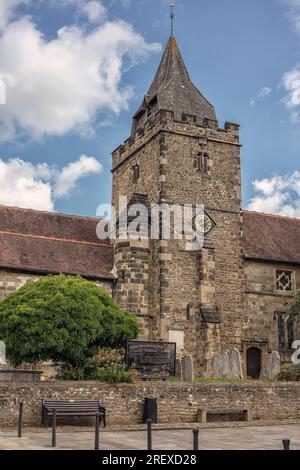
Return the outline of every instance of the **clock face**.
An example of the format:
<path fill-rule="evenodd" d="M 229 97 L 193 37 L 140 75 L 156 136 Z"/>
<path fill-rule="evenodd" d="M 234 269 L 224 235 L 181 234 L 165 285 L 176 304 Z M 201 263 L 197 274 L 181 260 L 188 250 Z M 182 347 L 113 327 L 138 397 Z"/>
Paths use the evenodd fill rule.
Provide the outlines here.
<path fill-rule="evenodd" d="M 212 229 L 213 228 L 212 224 L 212 220 L 209 218 L 207 214 L 205 214 L 204 217 L 204 234 L 208 234 Z"/>
<path fill-rule="evenodd" d="M 214 221 L 212 219 L 206 212 L 204 212 L 204 216 L 200 215 L 196 216 L 193 220 L 193 229 L 200 234 L 202 234 L 206 236 L 213 230 L 216 225 Z"/>

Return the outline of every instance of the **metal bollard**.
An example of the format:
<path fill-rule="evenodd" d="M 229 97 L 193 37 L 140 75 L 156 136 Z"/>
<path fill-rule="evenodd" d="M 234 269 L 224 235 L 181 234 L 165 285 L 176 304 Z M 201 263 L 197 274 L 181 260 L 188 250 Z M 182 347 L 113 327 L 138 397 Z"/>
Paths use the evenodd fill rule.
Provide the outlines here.
<path fill-rule="evenodd" d="M 152 421 L 151 419 L 147 419 L 147 450 L 152 450 Z"/>
<path fill-rule="evenodd" d="M 18 438 L 20 438 L 22 437 L 23 429 L 23 418 L 24 406 L 24 402 L 22 401 L 20 401 L 19 406 L 19 412 L 18 429 Z"/>
<path fill-rule="evenodd" d="M 95 450 L 99 450 L 100 448 L 99 444 L 100 434 L 100 414 L 97 414 L 96 417 L 95 434 Z"/>
<path fill-rule="evenodd" d="M 198 451 L 199 449 L 199 430 L 197 429 L 193 429 L 193 449 L 194 451 Z"/>
<path fill-rule="evenodd" d="M 52 426 L 52 447 L 55 448 L 56 446 L 56 409 L 53 409 L 53 413 Z"/>
<path fill-rule="evenodd" d="M 290 449 L 290 441 L 289 439 L 285 439 L 283 440 L 282 441 L 283 445 L 283 449 L 286 451 L 289 451 Z"/>

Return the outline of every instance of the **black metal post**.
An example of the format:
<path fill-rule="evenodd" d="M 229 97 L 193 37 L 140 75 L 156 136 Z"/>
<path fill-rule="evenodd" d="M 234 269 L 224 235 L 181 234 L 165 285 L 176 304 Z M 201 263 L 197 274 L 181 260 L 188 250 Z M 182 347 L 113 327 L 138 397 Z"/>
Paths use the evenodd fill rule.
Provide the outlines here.
<path fill-rule="evenodd" d="M 99 447 L 100 430 L 100 414 L 97 414 L 96 417 L 95 434 L 95 450 L 99 450 L 100 446 Z"/>
<path fill-rule="evenodd" d="M 56 446 L 56 414 L 56 409 L 53 409 L 52 427 L 52 447 L 55 448 Z"/>
<path fill-rule="evenodd" d="M 193 429 L 193 449 L 194 451 L 198 451 L 199 449 L 199 429 Z"/>
<path fill-rule="evenodd" d="M 152 450 L 152 421 L 151 419 L 147 419 L 147 450 L 153 451 Z"/>
<path fill-rule="evenodd" d="M 289 439 L 285 439 L 281 442 L 283 443 L 283 447 L 285 451 L 289 451 L 290 449 L 290 441 Z"/>
<path fill-rule="evenodd" d="M 23 429 L 23 418 L 24 406 L 24 402 L 22 401 L 20 401 L 19 406 L 19 412 L 18 429 L 18 438 L 20 438 L 22 437 Z"/>

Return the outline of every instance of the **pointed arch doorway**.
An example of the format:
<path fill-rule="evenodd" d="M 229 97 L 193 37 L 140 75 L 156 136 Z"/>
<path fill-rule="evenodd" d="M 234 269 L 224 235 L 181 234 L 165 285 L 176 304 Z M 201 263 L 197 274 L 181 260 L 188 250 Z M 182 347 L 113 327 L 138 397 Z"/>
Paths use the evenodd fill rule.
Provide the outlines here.
<path fill-rule="evenodd" d="M 249 377 L 255 379 L 259 379 L 262 367 L 262 355 L 261 350 L 255 347 L 252 347 L 247 350 L 246 358 L 247 364 L 247 377 Z"/>

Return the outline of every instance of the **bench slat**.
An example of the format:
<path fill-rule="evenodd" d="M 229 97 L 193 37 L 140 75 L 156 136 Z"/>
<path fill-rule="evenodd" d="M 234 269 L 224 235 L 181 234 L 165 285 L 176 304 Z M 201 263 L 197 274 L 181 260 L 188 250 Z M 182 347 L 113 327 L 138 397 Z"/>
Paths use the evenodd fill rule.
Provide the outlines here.
<path fill-rule="evenodd" d="M 99 414 L 101 419 L 104 423 L 104 427 L 106 424 L 106 412 L 105 407 L 101 406 L 100 400 L 42 400 L 43 416 L 43 423 L 47 425 L 47 416 L 52 417 L 55 410 L 57 416 L 72 417 L 76 416 L 81 417 L 95 416 Z"/>

